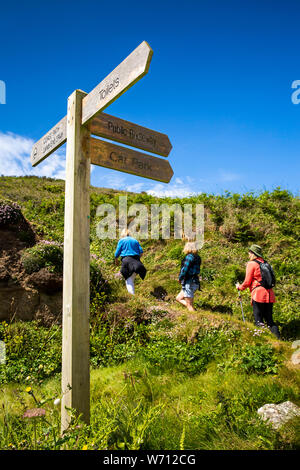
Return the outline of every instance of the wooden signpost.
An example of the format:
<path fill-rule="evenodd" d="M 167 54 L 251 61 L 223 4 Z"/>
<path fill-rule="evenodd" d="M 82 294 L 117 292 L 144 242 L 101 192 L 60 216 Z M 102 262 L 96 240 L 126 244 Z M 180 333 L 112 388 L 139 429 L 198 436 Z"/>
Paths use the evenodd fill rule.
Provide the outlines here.
<path fill-rule="evenodd" d="M 166 135 L 100 112 L 105 108 L 148 72 L 152 54 L 150 46 L 144 41 L 131 54 L 88 94 L 76 89 L 68 99 L 68 114 L 33 146 L 31 157 L 32 166 L 36 166 L 67 141 L 66 160 L 65 206 L 64 225 L 63 314 L 62 379 L 61 431 L 67 430 L 70 420 L 69 408 L 75 409 L 88 424 L 90 419 L 90 379 L 89 334 L 90 271 L 89 224 L 90 211 L 89 207 L 90 163 L 105 167 L 168 183 L 174 174 L 168 161 L 163 159 L 91 137 L 92 134 L 163 156 L 167 157 L 172 147 Z"/>
<path fill-rule="evenodd" d="M 133 123 L 104 113 L 100 113 L 90 121 L 89 128 L 91 134 L 108 139 L 134 147 L 156 154 L 167 157 L 173 148 L 167 135 L 138 125 Z M 43 136 L 33 147 L 31 158 L 32 166 L 36 166 L 67 141 L 67 115 L 61 121 Z"/>

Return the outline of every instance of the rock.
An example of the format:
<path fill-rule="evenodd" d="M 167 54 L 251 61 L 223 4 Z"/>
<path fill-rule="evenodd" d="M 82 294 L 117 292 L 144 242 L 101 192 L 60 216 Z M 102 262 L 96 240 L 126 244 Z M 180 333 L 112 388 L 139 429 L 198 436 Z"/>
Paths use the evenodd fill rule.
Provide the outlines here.
<path fill-rule="evenodd" d="M 51 326 L 53 322 L 60 322 L 62 314 L 62 290 L 63 280 L 62 275 L 49 272 L 45 267 L 38 272 L 28 275 L 25 271 L 22 261 L 22 254 L 24 249 L 33 245 L 36 241 L 36 236 L 31 226 L 20 213 L 15 223 L 11 223 L 3 225 L 0 220 L 0 321 L 7 320 L 11 321 L 18 320 L 29 321 L 35 319 L 47 326 Z"/>
<path fill-rule="evenodd" d="M 62 292 L 60 291 L 53 293 L 49 294 L 45 292 L 41 291 L 39 297 L 39 304 L 35 311 L 35 317 L 43 326 L 50 327 L 54 323 L 61 323 L 62 319 Z"/>
<path fill-rule="evenodd" d="M 257 412 L 261 417 L 264 421 L 268 421 L 271 426 L 275 429 L 279 428 L 291 419 L 297 416 L 300 416 L 300 408 L 291 402 L 287 401 L 279 404 L 267 404 L 260 408 L 259 408 Z"/>
<path fill-rule="evenodd" d="M 0 287 L 0 321 L 5 320 L 11 320 L 12 318 L 26 320 L 33 320 L 35 310 L 39 302 L 39 296 L 37 291 L 33 291 L 25 288 L 19 285 L 14 285 L 16 286 L 2 288 Z"/>
<path fill-rule="evenodd" d="M 297 351 L 292 354 L 291 359 L 292 364 L 296 365 L 300 364 L 300 347 Z"/>
<path fill-rule="evenodd" d="M 300 348 L 300 340 L 297 340 L 293 342 L 291 347 L 293 348 L 291 349 L 296 349 Z"/>
<path fill-rule="evenodd" d="M 46 292 L 48 294 L 52 294 L 57 292 L 62 291 L 63 279 L 62 275 L 57 275 L 59 274 L 49 272 L 46 268 L 42 268 L 41 270 L 30 275 L 28 278 L 29 283 L 33 285 L 40 291 Z"/>

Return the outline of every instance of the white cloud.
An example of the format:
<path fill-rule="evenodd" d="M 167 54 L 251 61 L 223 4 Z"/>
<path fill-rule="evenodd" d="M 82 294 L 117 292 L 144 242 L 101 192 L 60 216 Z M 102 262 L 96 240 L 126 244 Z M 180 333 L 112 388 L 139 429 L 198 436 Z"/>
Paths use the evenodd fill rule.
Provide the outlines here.
<path fill-rule="evenodd" d="M 34 142 L 32 139 L 9 132 L 3 134 L 0 130 L 0 175 L 11 176 L 20 176 L 29 175 L 42 176 L 59 179 L 65 179 L 65 175 L 66 145 L 62 146 L 55 152 L 48 157 L 36 167 L 32 167 L 30 160 L 30 156 Z M 95 167 L 91 165 L 91 173 Z"/>
<path fill-rule="evenodd" d="M 104 169 L 106 173 L 100 175 L 95 172 L 94 177 L 93 185 L 98 186 L 104 186 L 104 187 L 138 193 L 142 191 L 154 196 L 161 197 L 187 197 L 191 195 L 198 194 L 202 191 L 197 190 L 197 191 L 194 190 L 195 184 L 195 180 L 185 176 L 181 178 L 176 178 L 171 183 L 167 184 L 152 181 L 148 179 L 143 179 L 122 173 L 116 172 L 118 171 Z"/>
<path fill-rule="evenodd" d="M 156 184 L 146 191 L 148 194 L 159 197 L 180 197 L 178 198 L 187 197 L 196 194 L 196 192 L 192 190 L 190 186 L 188 185 L 184 185 L 182 181 L 182 183 L 176 183 L 176 180 L 175 183 L 166 185 L 159 183 Z"/>
<path fill-rule="evenodd" d="M 105 169 L 101 169 L 104 171 L 104 175 L 99 175 L 99 172 L 95 172 L 94 181 L 93 180 L 93 185 L 99 187 L 103 186 L 107 188 L 115 189 L 120 190 L 124 190 L 126 185 L 126 178 L 123 173 L 118 172 L 104 168 Z M 91 169 L 100 168 L 94 165 L 91 165 Z"/>
<path fill-rule="evenodd" d="M 10 133 L 5 134 L 0 131 L 0 174 L 8 176 L 16 176 L 25 174 L 25 168 L 27 164 L 27 160 L 30 154 L 33 143 L 31 139 L 26 138 Z"/>
<path fill-rule="evenodd" d="M 175 183 L 178 184 L 183 184 L 183 181 L 179 178 L 178 177 L 175 179 Z"/>
<path fill-rule="evenodd" d="M 30 155 L 34 142 L 32 139 L 9 132 L 5 133 L 0 132 L 0 174 L 7 176 L 19 176 L 30 175 L 43 176 L 61 179 L 65 179 L 65 151 L 63 147 L 51 155 L 36 167 L 32 167 L 30 160 Z"/>
<path fill-rule="evenodd" d="M 193 184 L 195 182 L 194 178 L 190 177 L 191 176 L 186 176 L 186 179 L 189 184 Z"/>
<path fill-rule="evenodd" d="M 145 185 L 144 182 L 140 182 L 142 183 L 131 184 L 133 185 L 127 185 L 125 189 L 129 192 L 139 192 L 145 190 L 143 189 Z"/>

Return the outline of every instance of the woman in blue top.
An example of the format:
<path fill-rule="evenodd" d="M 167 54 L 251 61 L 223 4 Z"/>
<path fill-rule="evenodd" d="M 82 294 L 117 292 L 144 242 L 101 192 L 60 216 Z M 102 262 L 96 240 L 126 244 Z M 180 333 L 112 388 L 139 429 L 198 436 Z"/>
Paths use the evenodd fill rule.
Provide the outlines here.
<path fill-rule="evenodd" d="M 146 274 L 146 270 L 143 264 L 140 260 L 140 257 L 143 252 L 143 250 L 139 242 L 135 238 L 131 237 L 128 229 L 124 229 L 121 234 L 121 238 L 118 243 L 115 253 L 115 262 L 117 262 L 117 258 L 120 256 L 122 261 L 122 265 L 120 271 L 123 276 L 125 280 L 127 289 L 130 294 L 134 295 L 135 291 L 134 286 L 134 281 L 137 273 L 143 280 Z"/>

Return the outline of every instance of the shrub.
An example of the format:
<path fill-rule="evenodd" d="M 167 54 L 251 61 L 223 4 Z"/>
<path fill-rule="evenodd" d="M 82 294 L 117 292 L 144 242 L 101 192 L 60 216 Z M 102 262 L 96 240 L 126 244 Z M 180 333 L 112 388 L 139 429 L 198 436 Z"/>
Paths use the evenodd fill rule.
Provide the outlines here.
<path fill-rule="evenodd" d="M 110 286 L 107 280 L 103 276 L 99 266 L 98 261 L 91 259 L 90 264 L 90 288 L 91 310 L 91 314 L 100 313 L 101 309 L 107 300 L 108 296 L 111 292 Z"/>
<path fill-rule="evenodd" d="M 62 273 L 63 269 L 63 250 L 60 245 L 59 245 L 54 242 L 49 242 L 45 241 L 44 243 L 40 243 L 31 248 L 26 249 L 23 253 L 22 258 L 22 262 L 24 267 L 27 274 L 32 274 L 30 273 L 36 272 L 43 268 L 47 268 L 51 272 Z"/>
<path fill-rule="evenodd" d="M 226 338 L 222 331 L 213 330 L 198 338 L 198 342 L 194 343 L 186 342 L 164 336 L 157 336 L 150 341 L 142 351 L 142 357 L 158 370 L 175 369 L 192 375 L 204 371 L 209 362 L 215 358 L 216 354 L 220 354 L 224 351 Z"/>
<path fill-rule="evenodd" d="M 242 219 L 242 218 L 239 214 L 235 214 L 229 213 L 229 215 L 224 217 L 224 223 L 220 227 L 220 231 L 224 236 L 226 238 L 231 242 L 238 242 L 245 243 L 256 240 L 256 235 L 248 223 Z"/>
<path fill-rule="evenodd" d="M 245 269 L 240 267 L 240 266 L 234 264 L 230 264 L 227 268 L 224 276 L 229 282 L 230 280 L 231 285 L 234 285 L 237 281 L 242 282 L 243 282 L 245 275 Z"/>
<path fill-rule="evenodd" d="M 276 374 L 278 369 L 278 365 L 275 357 L 274 352 L 272 347 L 268 345 L 257 345 L 253 346 L 248 344 L 245 348 L 241 358 L 240 367 L 248 373 L 252 373 L 269 374 L 271 373 Z"/>
<path fill-rule="evenodd" d="M 3 200 L 1 201 L 0 202 L 0 227 L 2 226 L 3 227 L 13 225 L 17 223 L 23 218 L 20 206 L 18 204 L 8 201 Z"/>

